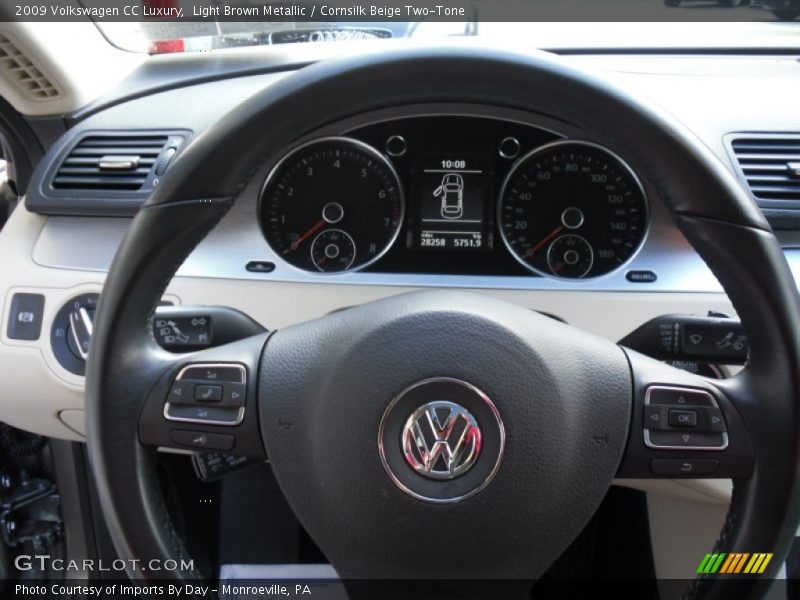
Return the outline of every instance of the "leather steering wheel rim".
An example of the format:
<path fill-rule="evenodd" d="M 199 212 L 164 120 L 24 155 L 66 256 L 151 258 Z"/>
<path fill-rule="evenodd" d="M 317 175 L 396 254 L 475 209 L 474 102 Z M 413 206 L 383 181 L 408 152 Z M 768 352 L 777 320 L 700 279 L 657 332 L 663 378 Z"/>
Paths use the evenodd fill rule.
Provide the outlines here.
<path fill-rule="evenodd" d="M 543 115 L 593 132 L 630 161 L 639 174 L 656 186 L 682 233 L 710 267 L 731 299 L 749 335 L 751 357 L 743 373 L 719 384 L 744 419 L 756 455 L 751 477 L 734 481 L 733 503 L 716 547 L 724 551 L 774 552 L 775 558 L 761 578 L 751 578 L 731 589 L 724 578 L 701 578 L 689 593 L 704 598 L 751 597 L 763 592 L 763 582 L 774 577 L 793 539 L 798 520 L 800 421 L 797 408 L 800 395 L 800 299 L 779 245 L 759 210 L 713 153 L 677 121 L 612 86 L 544 54 L 522 55 L 469 46 L 441 45 L 324 62 L 304 68 L 248 99 L 192 142 L 175 163 L 134 220 L 108 274 L 96 318 L 86 375 L 87 441 L 102 508 L 116 548 L 122 558 L 188 559 L 166 511 L 155 472 L 155 449 L 140 444 L 138 422 L 146 394 L 171 359 L 155 345 L 150 326 L 154 308 L 181 263 L 230 208 L 249 181 L 277 150 L 308 132 L 351 115 L 397 105 L 445 102 L 457 101 L 506 107 Z M 154 573 L 145 569 L 129 573 L 132 577 L 190 579 L 200 576 L 193 570 Z M 235 161 L 218 149 L 237 148 Z"/>

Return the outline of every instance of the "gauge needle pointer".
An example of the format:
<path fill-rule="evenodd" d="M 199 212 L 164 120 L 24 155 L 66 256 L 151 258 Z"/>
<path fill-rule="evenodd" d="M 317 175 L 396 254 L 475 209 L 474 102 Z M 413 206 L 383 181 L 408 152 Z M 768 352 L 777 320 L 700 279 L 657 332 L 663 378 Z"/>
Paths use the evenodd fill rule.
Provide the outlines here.
<path fill-rule="evenodd" d="M 563 231 L 564 227 L 562 224 L 555 229 L 551 232 L 543 239 L 529 250 L 525 253 L 529 256 L 533 255 L 535 253 Z"/>
<path fill-rule="evenodd" d="M 321 219 L 319 221 L 290 245 L 290 248 L 284 251 L 284 255 L 290 251 L 294 251 L 309 237 L 315 233 L 325 225 L 325 220 Z"/>

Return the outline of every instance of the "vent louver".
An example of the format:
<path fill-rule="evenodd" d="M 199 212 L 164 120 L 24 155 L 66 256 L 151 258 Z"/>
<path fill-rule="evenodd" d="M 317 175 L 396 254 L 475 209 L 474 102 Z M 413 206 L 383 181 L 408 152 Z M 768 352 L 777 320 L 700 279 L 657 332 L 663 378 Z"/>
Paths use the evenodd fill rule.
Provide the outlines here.
<path fill-rule="evenodd" d="M 136 135 L 114 136 L 93 135 L 84 138 L 72 148 L 58 169 L 52 182 L 52 187 L 61 190 L 107 190 L 138 191 L 144 186 L 158 158 L 168 141 L 168 135 Z"/>
<path fill-rule="evenodd" d="M 754 197 L 758 200 L 778 202 L 787 201 L 800 201 L 800 134 L 754 134 L 746 136 L 738 135 L 730 140 L 730 146 L 739 166 L 741 174 Z"/>
<path fill-rule="evenodd" d="M 61 93 L 54 83 L 7 37 L 0 33 L 0 68 L 6 72 L 21 91 L 29 98 L 36 100 L 50 100 L 59 98 Z"/>

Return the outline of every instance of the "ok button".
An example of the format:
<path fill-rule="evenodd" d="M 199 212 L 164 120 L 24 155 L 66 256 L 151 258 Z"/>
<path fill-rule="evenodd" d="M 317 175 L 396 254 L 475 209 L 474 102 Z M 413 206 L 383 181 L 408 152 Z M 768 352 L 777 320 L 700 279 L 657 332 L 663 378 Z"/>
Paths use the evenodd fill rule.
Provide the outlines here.
<path fill-rule="evenodd" d="M 697 411 L 691 410 L 673 410 L 675 409 L 669 411 L 668 420 L 669 425 L 673 427 L 697 427 Z"/>

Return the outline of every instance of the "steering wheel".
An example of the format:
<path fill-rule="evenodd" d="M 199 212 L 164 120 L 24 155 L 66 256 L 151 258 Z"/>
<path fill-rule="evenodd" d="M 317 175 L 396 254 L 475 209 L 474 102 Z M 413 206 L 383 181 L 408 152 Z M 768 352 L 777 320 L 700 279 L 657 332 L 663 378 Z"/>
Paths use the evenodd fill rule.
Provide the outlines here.
<path fill-rule="evenodd" d="M 154 469 L 157 446 L 175 447 L 174 430 L 197 409 L 179 402 L 181 386 L 206 377 L 224 383 L 226 405 L 189 428 L 210 435 L 232 436 L 235 453 L 266 458 L 297 517 L 343 579 L 440 579 L 467 598 L 474 592 L 468 578 L 534 580 L 540 577 L 586 525 L 617 475 L 653 478 L 651 461 L 675 459 L 675 452 L 645 444 L 644 418 L 684 397 L 705 418 L 721 417 L 725 449 L 685 451 L 679 456 L 719 460 L 717 473 L 734 479 L 732 505 L 715 550 L 721 552 L 773 552 L 775 557 L 760 575 L 716 576 L 702 576 L 690 587 L 689 596 L 715 598 L 758 597 L 781 566 L 798 524 L 800 307 L 794 281 L 778 244 L 763 216 L 712 152 L 675 120 L 607 84 L 544 54 L 520 55 L 481 48 L 446 45 L 328 61 L 299 70 L 245 101 L 189 145 L 136 216 L 108 274 L 97 314 L 87 369 L 87 441 L 103 512 L 120 557 L 142 561 L 131 577 L 185 580 L 200 577 L 194 570 L 152 571 L 147 561 L 189 558 L 167 514 Z M 389 298 L 199 353 L 176 355 L 160 350 L 150 332 L 154 308 L 181 263 L 228 211 L 252 177 L 296 138 L 354 114 L 393 106 L 455 101 L 517 109 L 559 120 L 599 135 L 657 188 L 679 228 L 721 282 L 749 334 L 750 358 L 743 371 L 731 379 L 711 382 L 515 305 L 460 291 L 425 291 Z"/>

